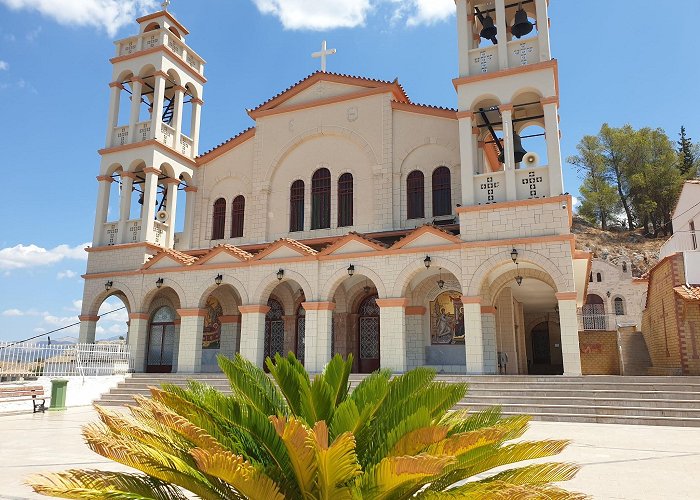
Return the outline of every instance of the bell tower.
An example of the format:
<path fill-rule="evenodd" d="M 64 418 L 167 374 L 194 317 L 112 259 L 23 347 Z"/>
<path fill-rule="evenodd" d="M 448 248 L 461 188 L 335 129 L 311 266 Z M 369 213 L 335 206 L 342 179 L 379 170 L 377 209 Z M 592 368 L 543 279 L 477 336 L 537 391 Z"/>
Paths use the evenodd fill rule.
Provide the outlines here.
<path fill-rule="evenodd" d="M 453 81 L 458 94 L 462 187 L 462 206 L 469 206 L 558 196 L 564 193 L 563 188 L 558 115 L 559 97 L 557 61 L 551 58 L 549 33 L 548 0 L 457 0 L 459 77 Z"/>
<path fill-rule="evenodd" d="M 187 29 L 168 11 L 166 2 L 163 10 L 137 19 L 139 34 L 115 42 L 116 54 L 110 61 L 112 65 L 107 130 L 104 148 L 99 151 L 101 157 L 98 200 L 93 240 L 93 247 L 144 242 L 167 248 L 189 248 L 191 232 L 194 188 L 192 181 L 198 146 L 203 87 L 206 82 L 204 75 L 205 61 L 186 44 Z M 187 194 L 186 209 L 178 211 L 178 194 L 181 190 Z M 176 235 L 175 230 L 178 217 L 184 218 L 184 232 Z"/>

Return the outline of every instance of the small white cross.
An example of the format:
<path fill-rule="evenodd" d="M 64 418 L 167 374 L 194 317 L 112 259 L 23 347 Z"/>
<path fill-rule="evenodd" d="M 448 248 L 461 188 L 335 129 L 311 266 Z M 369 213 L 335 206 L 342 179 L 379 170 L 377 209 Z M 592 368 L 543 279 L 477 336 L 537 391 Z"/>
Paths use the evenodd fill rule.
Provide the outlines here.
<path fill-rule="evenodd" d="M 162 4 L 161 5 L 164 11 L 167 11 L 169 5 L 171 1 L 172 0 L 164 0 Z"/>
<path fill-rule="evenodd" d="M 320 52 L 316 52 L 312 53 L 312 58 L 321 58 L 321 71 L 326 73 L 327 65 L 326 61 L 328 55 L 333 55 L 337 53 L 336 49 L 327 49 L 327 42 L 324 40 L 322 43 L 322 49 Z"/>

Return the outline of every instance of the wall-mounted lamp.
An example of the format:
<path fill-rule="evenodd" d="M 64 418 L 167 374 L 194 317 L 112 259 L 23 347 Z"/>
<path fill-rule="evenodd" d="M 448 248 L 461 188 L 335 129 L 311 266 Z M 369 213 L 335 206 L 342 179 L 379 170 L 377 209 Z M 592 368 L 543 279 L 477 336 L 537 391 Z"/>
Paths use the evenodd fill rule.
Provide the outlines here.
<path fill-rule="evenodd" d="M 514 247 L 511 253 L 512 262 L 517 263 L 518 257 L 519 256 L 518 252 Z"/>
<path fill-rule="evenodd" d="M 607 291 L 606 294 L 609 299 L 611 296 L 611 291 Z"/>
<path fill-rule="evenodd" d="M 106 281 L 104 286 L 106 291 L 109 291 L 111 288 L 113 284 L 114 283 L 110 280 L 109 280 L 107 281 Z"/>
<path fill-rule="evenodd" d="M 279 269 L 276 274 L 278 281 L 280 281 L 283 279 L 284 275 L 284 271 L 283 269 Z"/>
<path fill-rule="evenodd" d="M 440 270 L 439 279 L 437 282 L 438 287 L 441 289 L 443 289 L 445 285 L 445 281 L 441 278 L 441 268 Z"/>
<path fill-rule="evenodd" d="M 217 286 L 222 284 L 223 280 L 223 276 L 220 274 L 218 274 L 215 279 L 215 282 Z"/>
<path fill-rule="evenodd" d="M 161 276 L 156 282 L 156 286 L 159 290 L 161 288 L 164 282 L 164 280 Z"/>
<path fill-rule="evenodd" d="M 355 269 L 354 265 L 352 264 L 347 268 L 347 272 L 350 277 L 351 277 L 354 275 Z"/>
<path fill-rule="evenodd" d="M 430 256 L 426 256 L 424 260 L 424 264 L 427 270 L 428 269 L 431 267 L 431 258 Z"/>
<path fill-rule="evenodd" d="M 523 278 L 519 271 L 519 265 L 516 261 L 516 264 L 518 272 L 515 278 L 515 280 L 519 287 L 520 285 L 521 287 L 523 280 Z M 517 255 L 517 252 L 516 253 Z"/>

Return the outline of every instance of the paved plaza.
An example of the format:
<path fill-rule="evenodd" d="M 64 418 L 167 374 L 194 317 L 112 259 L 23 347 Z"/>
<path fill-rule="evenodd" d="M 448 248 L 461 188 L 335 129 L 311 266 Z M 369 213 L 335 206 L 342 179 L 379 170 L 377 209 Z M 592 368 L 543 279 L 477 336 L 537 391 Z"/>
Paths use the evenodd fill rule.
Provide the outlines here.
<path fill-rule="evenodd" d="M 586 493 L 597 499 L 649 500 L 654 499 L 700 499 L 700 428 L 682 428 L 566 423 L 533 422 L 525 438 L 534 440 L 547 438 L 572 439 L 572 444 L 558 459 L 578 463 L 583 466 L 578 476 L 566 486 L 570 489 Z M 92 408 L 74 408 L 60 413 L 4 415 L 0 417 L 0 499 L 7 500 L 42 498 L 23 485 L 23 478 L 32 473 L 44 471 L 57 471 L 73 468 L 94 468 L 116 470 L 127 469 L 91 452 L 83 443 L 80 431 L 82 425 L 97 418 Z"/>

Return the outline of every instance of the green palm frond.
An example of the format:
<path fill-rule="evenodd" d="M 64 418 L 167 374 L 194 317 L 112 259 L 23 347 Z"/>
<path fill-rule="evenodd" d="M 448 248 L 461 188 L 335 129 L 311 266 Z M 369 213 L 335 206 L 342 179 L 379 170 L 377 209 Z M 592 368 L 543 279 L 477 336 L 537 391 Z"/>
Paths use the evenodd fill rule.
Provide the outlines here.
<path fill-rule="evenodd" d="M 33 475 L 27 478 L 27 482 L 36 492 L 44 495 L 75 499 L 96 500 L 187 500 L 181 490 L 173 485 L 145 475 L 94 470 L 69 470 L 65 472 Z"/>
<path fill-rule="evenodd" d="M 353 496 L 353 490 L 350 485 L 363 472 L 355 452 L 355 441 L 352 433 L 346 433 L 340 436 L 329 446 L 328 442 L 329 438 L 328 429 L 324 421 L 317 423 L 307 442 L 310 442 L 315 450 L 315 458 L 318 469 L 315 485 L 317 498 L 331 500 L 351 500 Z"/>
<path fill-rule="evenodd" d="M 422 452 L 428 447 L 445 439 L 449 431 L 449 427 L 445 426 L 431 426 L 417 429 L 409 432 L 403 435 L 388 454 L 388 456 L 394 456 L 415 455 Z"/>
<path fill-rule="evenodd" d="M 303 419 L 308 425 L 313 425 L 315 411 L 313 405 L 311 393 L 311 382 L 308 374 L 302 365 L 291 352 L 286 358 L 276 354 L 274 362 L 269 358 L 265 361 L 271 375 L 277 384 L 286 402 L 292 413 L 299 418 Z"/>
<path fill-rule="evenodd" d="M 267 376 L 262 369 L 257 367 L 238 353 L 232 359 L 219 355 L 218 360 L 220 368 L 229 380 L 234 397 L 252 406 L 265 415 L 289 415 L 289 410 L 283 396 L 280 391 Z"/>
<path fill-rule="evenodd" d="M 483 483 L 495 482 L 499 481 L 508 483 L 513 485 L 540 484 L 563 482 L 573 479 L 579 470 L 579 466 L 568 463 L 546 463 L 527 466 L 511 470 L 505 471 L 490 478 L 482 480 Z"/>

